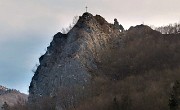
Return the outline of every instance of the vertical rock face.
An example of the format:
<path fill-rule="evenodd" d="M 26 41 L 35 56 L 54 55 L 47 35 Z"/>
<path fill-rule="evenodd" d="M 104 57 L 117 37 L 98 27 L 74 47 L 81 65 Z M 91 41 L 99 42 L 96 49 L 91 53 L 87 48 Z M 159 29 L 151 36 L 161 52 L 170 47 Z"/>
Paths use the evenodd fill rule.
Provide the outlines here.
<path fill-rule="evenodd" d="M 106 45 L 112 38 L 119 37 L 120 32 L 113 24 L 109 24 L 106 20 L 99 15 L 94 16 L 89 13 L 84 13 L 79 19 L 76 25 L 72 28 L 68 34 L 57 33 L 54 37 L 48 48 L 47 46 L 47 52 L 39 58 L 40 65 L 38 67 L 32 79 L 31 83 L 29 87 L 29 102 L 36 101 L 37 98 L 47 96 L 52 96 L 56 95 L 56 90 L 62 87 L 69 87 L 77 85 L 83 86 L 89 83 L 92 77 L 89 71 L 96 69 L 98 69 L 96 62 L 98 61 L 98 56 L 100 51 L 106 49 Z"/>

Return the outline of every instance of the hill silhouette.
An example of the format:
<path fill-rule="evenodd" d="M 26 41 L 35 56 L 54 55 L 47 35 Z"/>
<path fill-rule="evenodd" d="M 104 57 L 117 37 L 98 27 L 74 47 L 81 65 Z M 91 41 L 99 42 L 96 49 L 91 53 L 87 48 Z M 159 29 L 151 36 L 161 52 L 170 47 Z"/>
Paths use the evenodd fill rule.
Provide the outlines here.
<path fill-rule="evenodd" d="M 0 110 L 3 109 L 3 105 L 5 104 L 10 107 L 11 106 L 13 106 L 17 104 L 17 103 L 21 103 L 22 104 L 26 102 L 28 97 L 28 95 L 21 93 L 19 91 L 15 89 L 11 89 L 4 87 L 6 86 L 1 86 L 0 84 Z"/>

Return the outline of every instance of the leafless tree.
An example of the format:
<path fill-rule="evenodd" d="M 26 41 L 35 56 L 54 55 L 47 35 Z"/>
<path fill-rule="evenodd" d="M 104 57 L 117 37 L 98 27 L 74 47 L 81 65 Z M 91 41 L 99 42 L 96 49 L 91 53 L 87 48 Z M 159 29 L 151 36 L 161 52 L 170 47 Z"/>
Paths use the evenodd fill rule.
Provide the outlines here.
<path fill-rule="evenodd" d="M 74 26 L 77 22 L 79 18 L 79 16 L 74 16 L 72 23 L 70 23 L 68 27 L 64 28 L 63 27 L 61 31 L 63 34 L 67 34 Z"/>

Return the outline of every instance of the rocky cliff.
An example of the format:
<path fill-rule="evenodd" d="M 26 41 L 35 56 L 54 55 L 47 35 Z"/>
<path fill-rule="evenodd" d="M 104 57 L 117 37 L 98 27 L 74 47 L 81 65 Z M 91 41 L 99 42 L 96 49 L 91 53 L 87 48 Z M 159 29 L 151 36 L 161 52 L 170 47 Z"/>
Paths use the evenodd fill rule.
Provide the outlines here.
<path fill-rule="evenodd" d="M 29 87 L 29 101 L 34 103 L 39 104 L 39 99 L 50 97 L 54 98 L 55 97 L 60 99 L 56 103 L 56 105 L 59 106 L 60 101 L 64 99 L 59 96 L 59 91 L 64 90 L 65 94 L 64 96 L 67 104 L 64 106 L 69 106 L 74 101 L 78 94 L 82 94 L 83 89 L 93 80 L 94 71 L 102 69 L 100 65 L 102 59 L 101 53 L 109 52 L 109 46 L 112 49 L 118 47 L 118 48 L 122 47 L 127 46 L 126 42 L 132 39 L 141 38 L 147 39 L 152 38 L 158 39 L 163 35 L 161 33 L 153 30 L 148 26 L 143 25 L 139 25 L 132 27 L 128 30 L 124 31 L 123 27 L 118 22 L 116 18 L 114 24 L 108 23 L 104 18 L 99 15 L 94 16 L 89 13 L 85 13 L 81 16 L 80 16 L 78 21 L 75 25 L 67 34 L 63 34 L 59 32 L 55 35 L 50 45 L 47 49 L 46 53 L 39 58 L 40 65 L 38 67 L 32 79 L 31 83 Z M 74 88 L 78 88 L 79 89 L 78 93 L 75 93 Z M 117 76 L 112 76 L 113 80 L 118 79 Z M 58 110 L 62 110 L 64 108 L 58 107 Z"/>
<path fill-rule="evenodd" d="M 32 110 L 48 110 L 52 109 L 61 110 L 70 110 L 68 109 L 85 110 L 89 109 L 98 110 L 103 110 L 111 108 L 113 110 L 121 108 L 126 109 L 130 108 L 135 109 L 164 110 L 169 108 L 168 104 L 173 107 L 177 107 L 177 105 L 174 106 L 174 100 L 178 100 L 173 94 L 179 89 L 173 89 L 172 92 L 170 103 L 168 102 L 169 96 L 168 88 L 170 83 L 180 79 L 179 72 L 180 52 L 179 45 L 179 34 L 163 34 L 150 28 L 149 26 L 143 25 L 138 25 L 125 31 L 122 25 L 114 18 L 114 24 L 108 23 L 104 18 L 99 15 L 94 16 L 89 13 L 84 13 L 75 25 L 67 34 L 57 33 L 54 37 L 48 48 L 47 46 L 47 52 L 39 58 L 40 65 L 38 67 L 32 79 L 29 89 L 29 105 L 35 103 L 35 106 L 30 106 Z M 178 93 L 174 95 L 178 97 Z M 148 99 L 145 102 L 144 99 Z M 173 87 L 179 86 L 177 85 Z"/>
<path fill-rule="evenodd" d="M 99 15 L 94 16 L 89 13 L 85 13 L 81 16 L 80 16 L 78 21 L 75 25 L 67 34 L 63 34 L 59 32 L 55 35 L 49 47 L 47 47 L 47 52 L 39 58 L 40 65 L 38 67 L 32 79 L 31 83 L 29 87 L 29 102 L 35 102 L 37 98 L 41 97 L 50 96 L 56 96 L 56 90 L 65 87 L 72 87 L 78 85 L 82 87 L 90 82 L 92 76 L 90 73 L 90 71 L 98 69 L 97 64 L 100 51 L 105 49 L 108 42 L 117 37 L 121 38 L 122 34 L 118 28 L 113 24 L 108 23 L 104 18 Z"/>
<path fill-rule="evenodd" d="M 21 93 L 18 91 L 13 89 L 9 89 L 5 87 L 0 85 L 0 110 L 1 110 L 2 105 L 5 103 L 6 103 L 10 106 L 12 106 L 17 103 L 25 103 L 23 102 L 27 101 L 28 96 L 25 94 Z"/>

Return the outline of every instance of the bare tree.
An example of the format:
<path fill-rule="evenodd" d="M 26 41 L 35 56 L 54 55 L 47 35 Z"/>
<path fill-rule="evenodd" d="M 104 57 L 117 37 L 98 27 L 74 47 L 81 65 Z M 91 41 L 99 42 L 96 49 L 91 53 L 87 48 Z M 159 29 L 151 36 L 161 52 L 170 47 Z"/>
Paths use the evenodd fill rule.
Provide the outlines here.
<path fill-rule="evenodd" d="M 63 27 L 61 31 L 63 34 L 67 34 L 74 26 L 77 22 L 79 18 L 79 16 L 74 16 L 72 23 L 70 23 L 68 27 L 64 28 Z"/>
<path fill-rule="evenodd" d="M 176 34 L 180 33 L 180 23 L 173 23 L 175 24 L 170 24 L 168 25 L 155 28 L 155 30 L 156 30 L 162 33 L 163 34 Z"/>

